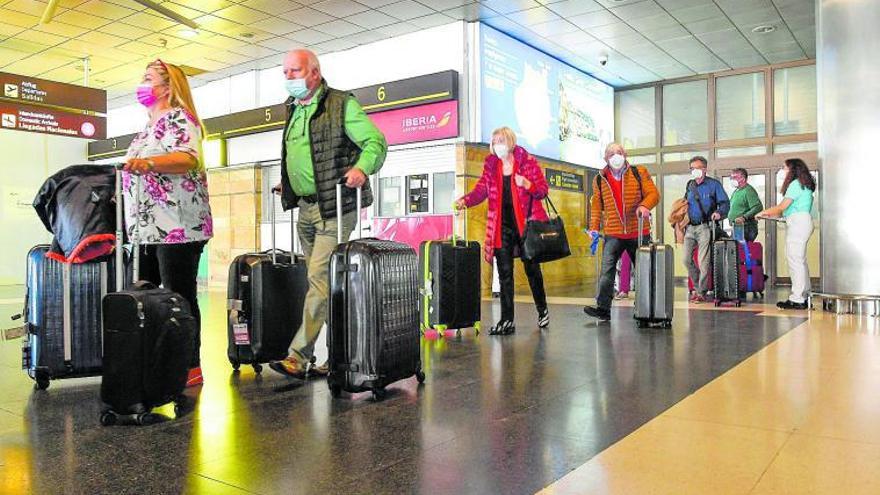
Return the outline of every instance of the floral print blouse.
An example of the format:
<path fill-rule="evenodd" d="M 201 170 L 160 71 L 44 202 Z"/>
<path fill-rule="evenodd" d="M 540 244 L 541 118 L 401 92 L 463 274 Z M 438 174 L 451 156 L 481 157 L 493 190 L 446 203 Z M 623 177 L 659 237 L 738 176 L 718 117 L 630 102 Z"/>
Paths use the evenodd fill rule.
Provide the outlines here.
<path fill-rule="evenodd" d="M 209 240 L 213 234 L 213 227 L 207 187 L 207 176 L 202 165 L 183 174 L 168 174 L 152 172 L 139 176 L 123 171 L 123 188 L 126 234 L 133 239 L 135 235 L 135 224 L 139 223 L 140 244 L 172 244 Z M 174 108 L 158 119 L 153 125 L 149 125 L 135 137 L 128 149 L 126 158 L 145 158 L 175 152 L 187 152 L 199 159 L 201 132 L 196 120 L 183 109 Z M 136 204 L 138 187 L 140 203 Z"/>

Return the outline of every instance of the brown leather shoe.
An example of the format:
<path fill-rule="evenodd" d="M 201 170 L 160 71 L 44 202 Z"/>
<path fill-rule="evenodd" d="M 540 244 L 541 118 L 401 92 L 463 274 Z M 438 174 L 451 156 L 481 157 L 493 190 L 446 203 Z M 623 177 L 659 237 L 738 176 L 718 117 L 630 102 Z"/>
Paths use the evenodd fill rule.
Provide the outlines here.
<path fill-rule="evenodd" d="M 307 369 L 299 360 L 292 356 L 290 356 L 280 361 L 271 362 L 269 365 L 271 369 L 281 374 L 292 378 L 305 379 L 307 375 Z"/>

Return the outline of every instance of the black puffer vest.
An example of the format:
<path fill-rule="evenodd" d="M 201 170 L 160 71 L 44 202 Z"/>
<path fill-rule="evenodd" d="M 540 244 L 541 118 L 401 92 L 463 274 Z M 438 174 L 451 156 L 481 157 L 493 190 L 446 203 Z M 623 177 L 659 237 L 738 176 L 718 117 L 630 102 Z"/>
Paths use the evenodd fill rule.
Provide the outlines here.
<path fill-rule="evenodd" d="M 322 81 L 322 88 L 316 110 L 309 123 L 310 140 L 314 177 L 321 216 L 325 219 L 336 218 L 336 184 L 358 161 L 361 149 L 347 137 L 344 127 L 346 101 L 352 94 L 328 88 L 326 81 Z M 299 198 L 290 185 L 286 163 L 286 133 L 295 108 L 292 97 L 286 102 L 288 110 L 282 141 L 282 159 L 281 163 L 282 181 L 282 206 L 286 211 L 298 206 Z M 343 213 L 354 211 L 356 198 L 354 189 L 343 187 Z M 362 207 L 370 206 L 373 200 L 369 180 L 362 189 Z"/>

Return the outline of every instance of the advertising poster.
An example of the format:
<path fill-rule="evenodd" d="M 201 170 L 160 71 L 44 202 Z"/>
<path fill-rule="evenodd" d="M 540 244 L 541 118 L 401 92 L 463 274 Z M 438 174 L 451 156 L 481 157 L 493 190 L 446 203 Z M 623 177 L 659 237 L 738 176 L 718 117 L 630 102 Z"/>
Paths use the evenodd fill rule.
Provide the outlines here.
<path fill-rule="evenodd" d="M 493 129 L 503 126 L 509 126 L 516 132 L 519 144 L 534 154 L 596 168 L 603 167 L 604 148 L 613 140 L 614 126 L 614 93 L 612 87 L 486 25 L 481 25 L 481 136 L 483 141 L 489 143 Z"/>

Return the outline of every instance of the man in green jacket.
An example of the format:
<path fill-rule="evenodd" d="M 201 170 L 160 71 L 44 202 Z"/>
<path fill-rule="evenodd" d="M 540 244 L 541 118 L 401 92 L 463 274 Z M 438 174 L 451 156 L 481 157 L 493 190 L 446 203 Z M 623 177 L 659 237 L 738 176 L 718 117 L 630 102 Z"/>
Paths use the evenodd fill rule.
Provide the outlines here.
<path fill-rule="evenodd" d="M 736 189 L 733 193 L 730 199 L 731 204 L 728 218 L 733 222 L 735 234 L 740 229 L 736 228 L 741 225 L 746 242 L 753 242 L 757 238 L 758 232 L 758 223 L 755 216 L 763 210 L 763 205 L 756 190 L 747 182 L 748 176 L 748 172 L 742 168 L 732 170 L 730 178 Z"/>
<path fill-rule="evenodd" d="M 281 200 L 284 209 L 300 208 L 297 227 L 307 266 L 309 286 L 305 299 L 303 321 L 291 344 L 288 357 L 281 361 L 270 363 L 272 369 L 285 375 L 301 379 L 306 377 L 319 333 L 327 318 L 329 294 L 329 259 L 337 243 L 337 225 L 341 220 L 343 240 L 348 240 L 355 227 L 359 212 L 355 204 L 355 188 L 363 187 L 361 208 L 372 205 L 372 195 L 368 176 L 378 172 L 385 160 L 387 149 L 385 137 L 371 121 L 355 98 L 349 93 L 330 88 L 323 78 L 317 56 L 309 50 L 293 50 L 287 54 L 283 67 L 286 79 L 288 115 L 282 141 L 282 163 Z M 336 212 L 336 184 L 342 179 L 346 180 L 342 196 L 343 216 L 340 220 Z M 315 369 L 318 374 L 326 374 L 326 366 Z"/>

